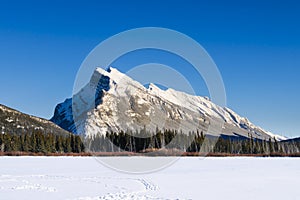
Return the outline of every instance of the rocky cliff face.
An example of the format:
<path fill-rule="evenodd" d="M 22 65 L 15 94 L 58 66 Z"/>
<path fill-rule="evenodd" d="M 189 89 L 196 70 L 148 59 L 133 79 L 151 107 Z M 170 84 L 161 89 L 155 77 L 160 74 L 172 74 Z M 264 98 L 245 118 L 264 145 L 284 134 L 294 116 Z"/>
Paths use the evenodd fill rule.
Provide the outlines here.
<path fill-rule="evenodd" d="M 108 131 L 133 130 L 139 130 L 145 127 L 147 130 L 154 131 L 157 129 L 173 129 L 180 130 L 186 133 L 190 131 L 203 130 L 206 134 L 217 135 L 241 136 L 248 137 L 251 135 L 257 138 L 266 139 L 276 137 L 279 141 L 285 138 L 266 131 L 261 128 L 254 125 L 247 119 L 238 115 L 233 111 L 228 108 L 223 108 L 215 104 L 208 99 L 200 96 L 194 96 L 178 91 L 171 89 L 163 90 L 151 83 L 147 88 L 114 68 L 110 68 L 106 71 L 98 67 L 91 78 L 90 82 L 75 95 L 74 94 L 73 99 L 68 99 L 56 107 L 54 115 L 51 120 L 62 128 L 72 132 L 89 136 L 100 134 L 104 134 Z M 213 127 L 216 125 L 222 127 Z"/>

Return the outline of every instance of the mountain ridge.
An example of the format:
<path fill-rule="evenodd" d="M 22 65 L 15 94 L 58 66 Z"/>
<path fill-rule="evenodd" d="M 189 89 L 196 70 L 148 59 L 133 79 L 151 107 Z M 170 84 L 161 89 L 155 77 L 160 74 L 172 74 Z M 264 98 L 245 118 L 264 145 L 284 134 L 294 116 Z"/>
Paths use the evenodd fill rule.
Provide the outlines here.
<path fill-rule="evenodd" d="M 34 130 L 40 130 L 41 132 L 48 133 L 52 133 L 58 135 L 65 135 L 70 134 L 69 132 L 63 129 L 54 123 L 46 119 L 26 114 L 17 110 L 4 105 L 0 104 L 0 126 L 1 132 L 2 134 L 7 133 L 15 133 L 19 134 L 24 133 L 31 132 Z"/>
<path fill-rule="evenodd" d="M 132 79 L 115 68 L 110 67 L 106 70 L 100 68 L 96 68 L 88 84 L 81 89 L 72 99 L 68 99 L 64 102 L 57 105 L 51 121 L 71 132 L 82 134 L 89 136 L 97 134 L 104 134 L 108 131 L 117 131 L 130 129 L 137 130 L 142 129 L 145 125 L 149 130 L 153 131 L 157 128 L 162 129 L 177 129 L 185 132 L 199 130 L 204 130 L 208 135 L 213 133 L 208 132 L 211 124 L 218 119 L 223 120 L 222 130 L 218 129 L 219 133 L 214 134 L 237 135 L 247 137 L 251 136 L 262 139 L 275 138 L 278 140 L 283 140 L 287 138 L 269 132 L 253 124 L 246 118 L 240 116 L 230 109 L 221 107 L 215 104 L 205 97 L 195 96 L 170 88 L 163 90 L 151 82 L 148 88 L 145 87 L 138 82 Z"/>

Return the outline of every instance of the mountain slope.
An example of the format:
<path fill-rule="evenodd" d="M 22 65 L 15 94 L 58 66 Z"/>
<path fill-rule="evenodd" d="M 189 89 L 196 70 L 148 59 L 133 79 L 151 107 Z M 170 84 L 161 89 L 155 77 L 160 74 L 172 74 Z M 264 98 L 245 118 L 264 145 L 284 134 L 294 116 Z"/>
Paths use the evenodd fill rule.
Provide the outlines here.
<path fill-rule="evenodd" d="M 203 97 L 190 95 L 173 89 L 162 90 L 152 83 L 147 88 L 114 68 L 110 68 L 106 71 L 100 68 L 97 68 L 91 78 L 90 82 L 71 99 L 68 99 L 56 107 L 54 115 L 51 120 L 62 128 L 72 132 L 89 136 L 99 134 L 104 134 L 109 131 L 141 130 L 144 126 L 149 130 L 154 131 L 157 129 L 175 129 L 180 130 L 186 133 L 190 131 L 201 130 L 207 134 L 216 135 L 241 136 L 248 137 L 251 135 L 257 138 L 266 139 L 275 137 L 278 141 L 286 138 L 265 131 L 261 128 L 254 125 L 248 119 L 241 117 L 233 111 L 228 108 L 223 108 L 215 104 L 208 99 Z M 222 128 L 214 127 L 214 122 L 218 120 L 222 122 Z"/>
<path fill-rule="evenodd" d="M 5 133 L 19 134 L 24 133 L 30 133 L 34 130 L 38 130 L 44 133 L 52 133 L 58 135 L 63 135 L 70 134 L 69 132 L 61 128 L 52 122 L 45 119 L 40 118 L 25 114 L 0 104 L 0 133 L 4 134 Z"/>

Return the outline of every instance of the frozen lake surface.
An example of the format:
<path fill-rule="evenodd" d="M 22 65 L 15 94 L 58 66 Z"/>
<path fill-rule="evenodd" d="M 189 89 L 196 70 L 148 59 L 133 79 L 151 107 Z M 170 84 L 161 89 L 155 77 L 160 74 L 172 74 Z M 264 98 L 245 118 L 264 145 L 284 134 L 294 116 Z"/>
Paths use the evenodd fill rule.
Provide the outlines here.
<path fill-rule="evenodd" d="M 269 200 L 285 199 L 294 200 L 299 199 L 300 195 L 300 158 L 209 158 L 201 159 L 194 157 L 183 157 L 169 167 L 154 173 L 142 174 L 128 174 L 115 171 L 102 165 L 94 157 L 0 157 L 0 199 L 83 199 L 81 200 L 90 199 L 160 199 L 164 200 L 169 199 L 214 199 L 219 200 L 230 199 L 243 200 L 248 199 Z M 127 157 L 119 159 L 141 159 L 136 157 Z M 157 159 L 155 158 L 143 158 L 146 159 Z"/>

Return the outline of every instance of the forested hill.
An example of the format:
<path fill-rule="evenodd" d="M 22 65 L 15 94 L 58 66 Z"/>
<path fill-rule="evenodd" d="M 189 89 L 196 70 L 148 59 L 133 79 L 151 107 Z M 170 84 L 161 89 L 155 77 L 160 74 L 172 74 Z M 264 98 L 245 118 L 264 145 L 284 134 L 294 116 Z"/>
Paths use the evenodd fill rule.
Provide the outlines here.
<path fill-rule="evenodd" d="M 22 152 L 45 153 L 79 153 L 84 151 L 84 146 L 82 142 L 80 137 L 73 134 L 61 128 L 52 122 L 45 119 L 40 118 L 22 113 L 16 110 L 0 105 L 0 152 Z"/>
<path fill-rule="evenodd" d="M 0 133 L 14 134 L 31 133 L 34 131 L 38 131 L 45 134 L 49 134 L 50 133 L 56 135 L 67 135 L 71 134 L 67 131 L 61 128 L 55 124 L 45 119 L 29 115 L 23 113 L 5 106 L 0 104 Z"/>

